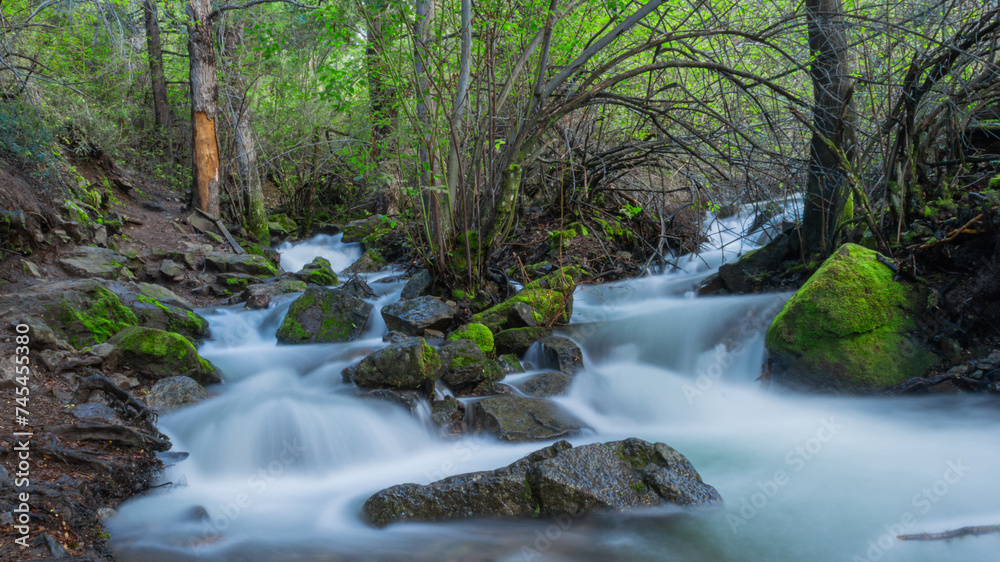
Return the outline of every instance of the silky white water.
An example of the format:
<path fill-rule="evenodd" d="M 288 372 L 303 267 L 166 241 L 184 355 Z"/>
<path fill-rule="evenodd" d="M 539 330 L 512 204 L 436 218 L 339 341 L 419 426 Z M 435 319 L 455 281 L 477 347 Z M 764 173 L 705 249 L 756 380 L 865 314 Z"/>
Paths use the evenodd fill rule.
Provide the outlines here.
<path fill-rule="evenodd" d="M 399 406 L 356 396 L 340 377 L 341 370 L 380 345 L 385 328 L 377 309 L 396 300 L 403 284 L 384 273 L 369 275 L 376 307 L 360 340 L 345 344 L 278 346 L 273 335 L 294 295 L 282 297 L 267 311 L 250 311 L 232 307 L 206 311 L 213 337 L 199 351 L 220 368 L 226 381 L 212 399 L 161 418 L 161 428 L 188 457 L 167 468 L 162 488 L 126 503 L 108 525 L 116 555 L 123 561 L 234 560 L 704 560 L 884 560 L 888 561 L 995 560 L 1000 558 L 1000 535 L 939 542 L 899 542 L 894 535 L 1000 523 L 1000 411 L 990 396 L 941 396 L 892 400 L 809 396 L 760 387 L 764 331 L 788 295 L 694 298 L 688 292 L 722 263 L 750 248 L 738 240 L 750 217 L 740 216 L 711 224 L 712 240 L 700 257 L 682 257 L 667 273 L 604 286 L 581 287 L 576 294 L 573 324 L 564 331 L 584 348 L 586 370 L 577 375 L 568 395 L 556 400 L 591 425 L 594 433 L 572 440 L 576 444 L 633 437 L 665 442 L 682 452 L 726 501 L 723 508 L 689 512 L 669 508 L 572 520 L 482 521 L 398 525 L 376 531 L 363 523 L 359 515 L 364 499 L 383 487 L 406 482 L 427 483 L 449 475 L 504 466 L 544 444 L 512 445 L 471 437 L 449 442 Z M 342 270 L 361 254 L 357 245 L 341 244 L 338 237 L 321 237 L 282 249 L 284 267 L 292 271 L 321 254 Z"/>

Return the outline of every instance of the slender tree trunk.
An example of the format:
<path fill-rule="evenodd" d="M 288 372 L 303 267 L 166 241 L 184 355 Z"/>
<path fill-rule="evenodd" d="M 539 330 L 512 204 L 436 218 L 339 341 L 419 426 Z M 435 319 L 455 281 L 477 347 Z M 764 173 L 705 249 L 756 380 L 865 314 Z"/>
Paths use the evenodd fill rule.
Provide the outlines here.
<path fill-rule="evenodd" d="M 850 65 L 849 50 L 841 0 L 806 0 L 809 42 L 812 60 L 810 73 L 814 91 L 813 121 L 815 129 L 810 146 L 810 155 L 803 222 L 803 239 L 807 252 L 829 252 L 836 241 L 836 231 L 842 219 L 850 190 L 847 171 L 841 166 L 840 151 L 852 162 L 855 150 L 854 112 L 851 106 L 853 83 L 850 77 Z"/>
<path fill-rule="evenodd" d="M 212 25 L 208 18 L 211 10 L 210 0 L 190 0 L 189 12 L 188 44 L 190 67 L 194 177 L 194 189 L 196 206 L 214 217 L 220 217 L 220 157 L 216 126 L 218 111 L 218 85 L 216 73 L 216 58 L 212 32 Z"/>
<path fill-rule="evenodd" d="M 247 97 L 247 85 L 238 64 L 239 50 L 243 42 L 243 28 L 240 22 L 236 21 L 229 24 L 224 32 L 225 40 L 223 59 L 226 76 L 227 92 L 226 96 L 230 120 L 234 128 L 234 140 L 236 155 L 236 169 L 240 190 L 246 193 L 248 205 L 247 214 L 247 229 L 252 237 L 264 244 L 270 243 L 262 185 L 257 165 L 256 147 L 251 128 L 252 116 Z"/>
<path fill-rule="evenodd" d="M 436 149 L 432 132 L 433 128 L 434 103 L 430 90 L 430 78 L 426 63 L 429 52 L 431 26 L 434 18 L 434 0 L 415 0 L 414 51 L 414 62 L 418 123 L 420 130 L 418 135 L 419 139 L 420 185 L 431 245 L 442 263 L 448 229 L 447 216 L 440 192 L 433 188 L 432 184 L 436 176 L 436 164 L 435 159 Z"/>
<path fill-rule="evenodd" d="M 166 85 L 162 53 L 159 22 L 156 7 L 152 0 L 146 0 L 143 4 L 147 37 L 147 47 L 150 67 L 151 85 L 156 126 L 166 141 L 169 161 L 174 162 L 172 131 L 173 125 L 170 110 L 167 100 Z"/>
<path fill-rule="evenodd" d="M 450 126 L 451 136 L 449 144 L 448 177 L 448 192 L 449 200 L 454 204 L 461 175 L 460 164 L 460 154 L 461 144 L 465 137 L 464 118 L 467 110 L 471 60 L 471 0 L 461 0 L 461 48 L 459 74 Z"/>
<path fill-rule="evenodd" d="M 398 113 L 396 107 L 397 93 L 392 79 L 385 79 L 391 73 L 386 57 L 386 44 L 392 39 L 386 35 L 389 28 L 386 23 L 386 13 L 387 5 L 385 0 L 370 0 L 367 5 L 366 57 L 365 61 L 369 87 L 369 100 L 372 125 L 370 157 L 381 175 L 378 181 L 380 190 L 376 195 L 377 205 L 380 210 L 388 214 L 398 213 L 400 204 L 400 195 L 397 183 L 399 174 L 394 168 L 395 160 L 391 157 L 394 151 L 393 135 L 397 129 Z"/>

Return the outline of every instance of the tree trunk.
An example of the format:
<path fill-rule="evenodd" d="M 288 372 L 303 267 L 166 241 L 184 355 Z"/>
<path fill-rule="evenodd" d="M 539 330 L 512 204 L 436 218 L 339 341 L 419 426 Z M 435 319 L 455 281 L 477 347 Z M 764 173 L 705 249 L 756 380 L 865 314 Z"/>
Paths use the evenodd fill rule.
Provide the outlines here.
<path fill-rule="evenodd" d="M 368 27 L 366 33 L 366 68 L 369 86 L 369 102 L 373 126 L 372 131 L 372 158 L 378 162 L 386 148 L 385 144 L 395 131 L 398 115 L 394 105 L 396 94 L 391 82 L 386 82 L 384 78 L 389 72 L 385 58 L 385 46 L 386 42 L 385 29 L 385 15 L 386 5 L 378 0 L 370 3 L 368 11 Z"/>
<path fill-rule="evenodd" d="M 224 67 L 226 71 L 227 97 L 230 121 L 233 125 L 237 175 L 240 191 L 246 193 L 248 203 L 247 216 L 247 229 L 252 237 L 262 244 L 268 245 L 270 240 L 261 180 L 257 166 L 256 148 L 251 129 L 252 115 L 246 95 L 247 89 L 246 82 L 238 65 L 238 54 L 243 41 L 243 30 L 241 22 L 232 22 L 225 30 L 225 42 L 223 56 Z"/>
<path fill-rule="evenodd" d="M 166 141 L 169 161 L 174 162 L 172 131 L 173 127 L 170 109 L 167 101 L 166 84 L 163 62 L 159 24 L 156 7 L 152 0 L 145 0 L 144 5 L 143 3 L 147 36 L 147 46 L 150 66 L 151 86 L 156 127 L 161 133 Z"/>
<path fill-rule="evenodd" d="M 414 49 L 414 62 L 418 126 L 420 175 L 419 179 L 430 245 L 439 259 L 439 263 L 443 263 L 448 229 L 447 214 L 441 200 L 441 193 L 431 185 L 436 176 L 436 164 L 435 159 L 436 149 L 433 133 L 434 102 L 430 90 L 430 78 L 427 67 L 430 41 L 430 28 L 434 18 L 434 0 L 415 0 Z"/>
<path fill-rule="evenodd" d="M 842 219 L 850 190 L 847 171 L 841 165 L 840 152 L 852 163 L 855 147 L 854 114 L 851 104 L 853 82 L 850 77 L 850 60 L 846 29 L 842 14 L 843 0 L 806 0 L 809 42 L 812 61 L 810 73 L 814 91 L 813 121 L 815 130 L 810 145 L 810 155 L 803 222 L 803 242 L 807 251 L 825 253 L 833 249 L 837 230 Z"/>
<path fill-rule="evenodd" d="M 194 193 L 197 207 L 214 217 L 220 217 L 220 157 L 216 126 L 218 111 L 218 85 L 216 73 L 216 59 L 210 18 L 211 6 L 209 0 L 190 0 L 189 11 L 188 44 L 190 67 L 194 177 Z"/>
<path fill-rule="evenodd" d="M 459 74 L 452 114 L 451 114 L 448 170 L 448 195 L 453 207 L 456 200 L 456 195 L 461 175 L 460 164 L 460 151 L 465 135 L 464 119 L 467 109 L 470 76 L 471 56 L 471 0 L 461 0 L 461 46 Z"/>

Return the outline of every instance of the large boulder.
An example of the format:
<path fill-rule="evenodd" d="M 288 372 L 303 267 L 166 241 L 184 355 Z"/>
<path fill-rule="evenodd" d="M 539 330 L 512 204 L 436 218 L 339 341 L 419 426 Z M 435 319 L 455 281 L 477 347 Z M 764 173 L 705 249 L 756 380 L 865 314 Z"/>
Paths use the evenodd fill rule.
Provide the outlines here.
<path fill-rule="evenodd" d="M 430 287 L 432 280 L 431 274 L 426 270 L 421 270 L 416 273 L 405 283 L 400 296 L 403 299 L 411 299 L 425 294 Z"/>
<path fill-rule="evenodd" d="M 157 291 L 150 288 L 156 285 L 141 284 L 138 291 L 133 291 L 131 287 L 120 283 L 108 282 L 103 285 L 118 297 L 121 303 L 126 306 L 135 314 L 136 320 L 135 324 L 150 328 L 179 333 L 197 345 L 209 335 L 209 324 L 206 319 L 189 309 L 182 306 L 178 296 L 167 290 Z"/>
<path fill-rule="evenodd" d="M 40 284 L 14 294 L 0 295 L 0 317 L 21 323 L 26 318 L 34 318 L 39 326 L 44 325 L 51 329 L 57 339 L 64 340 L 78 349 L 105 342 L 121 330 L 138 323 L 136 316 L 132 310 L 123 304 L 116 294 L 106 288 L 95 279 Z"/>
<path fill-rule="evenodd" d="M 486 356 L 482 349 L 470 340 L 456 339 L 441 347 L 439 353 L 441 360 L 441 372 L 439 378 L 458 395 L 482 395 L 494 393 L 493 383 L 503 379 L 504 375 L 497 363 Z"/>
<path fill-rule="evenodd" d="M 441 367 L 441 362 L 437 351 L 420 338 L 413 338 L 389 345 L 365 357 L 357 366 L 344 371 L 345 382 L 352 382 L 360 388 L 382 388 L 422 390 L 430 394 Z"/>
<path fill-rule="evenodd" d="M 70 275 L 77 277 L 95 277 L 105 279 L 116 279 L 126 269 L 127 257 L 115 251 L 109 249 L 87 246 L 78 246 L 65 257 L 58 260 L 60 264 Z"/>
<path fill-rule="evenodd" d="M 304 292 L 308 289 L 306 282 L 290 276 L 280 278 L 274 282 L 266 283 L 256 283 L 248 286 L 238 295 L 230 299 L 230 304 L 235 304 L 239 302 L 249 301 L 254 298 L 260 298 L 265 297 L 269 299 L 272 297 L 289 293 Z"/>
<path fill-rule="evenodd" d="M 406 300 L 402 300 L 382 308 L 381 314 L 389 330 L 396 331 L 415 336 L 423 334 L 428 329 L 441 331 L 449 327 L 457 311 L 455 307 L 434 297 L 427 296 Z"/>
<path fill-rule="evenodd" d="M 497 470 L 457 475 L 426 485 L 402 484 L 379 491 L 366 501 L 363 510 L 365 518 L 377 528 L 404 521 L 433 521 L 474 518 L 578 517 L 589 512 L 602 511 L 622 512 L 633 509 L 671 504 L 681 506 L 704 506 L 720 504 L 722 498 L 713 487 L 704 483 L 692 464 L 681 454 L 667 445 L 631 438 L 625 440 L 574 447 L 565 441 L 560 441 Z"/>
<path fill-rule="evenodd" d="M 377 250 L 373 248 L 368 250 L 357 260 L 344 270 L 344 274 L 370 273 L 377 272 L 386 266 L 386 261 Z"/>
<path fill-rule="evenodd" d="M 911 315 L 920 301 L 919 289 L 893 280 L 893 272 L 874 251 L 849 243 L 838 249 L 785 305 L 767 331 L 766 342 L 772 357 L 771 378 L 775 381 L 799 389 L 854 393 L 876 392 L 890 388 L 910 376 L 921 372 L 934 363 L 934 357 L 908 334 L 914 325 Z"/>
<path fill-rule="evenodd" d="M 472 416 L 472 428 L 475 433 L 491 435 L 502 441 L 512 442 L 541 441 L 556 439 L 576 435 L 587 428 L 586 424 L 556 404 L 546 400 L 509 395 L 486 397 L 473 405 Z"/>
<path fill-rule="evenodd" d="M 144 377 L 156 380 L 177 376 L 188 376 L 203 385 L 221 383 L 218 373 L 213 365 L 201 357 L 189 340 L 175 333 L 155 329 L 136 326 L 131 326 L 121 331 L 107 342 L 115 347 L 106 358 L 105 363 L 111 368 L 129 367 Z"/>
<path fill-rule="evenodd" d="M 208 252 L 205 257 L 206 268 L 222 273 L 240 273 L 258 276 L 277 276 L 278 272 L 274 265 L 264 256 L 246 253 L 240 255 L 223 252 Z"/>
<path fill-rule="evenodd" d="M 518 303 L 524 303 L 533 308 L 540 316 L 538 323 L 547 325 L 555 322 L 568 323 L 572 313 L 572 292 L 563 292 L 547 289 L 526 288 L 505 301 L 472 316 L 472 322 L 483 324 L 495 333 L 499 332 L 507 325 L 509 312 Z"/>
<path fill-rule="evenodd" d="M 537 374 L 516 385 L 516 387 L 528 396 L 539 398 L 545 398 L 564 394 L 568 391 L 573 379 L 564 373 L 551 371 Z"/>
<path fill-rule="evenodd" d="M 546 364 L 571 376 L 583 369 L 583 365 L 582 350 L 571 340 L 567 338 L 559 336 L 550 336 L 539 341 Z"/>
<path fill-rule="evenodd" d="M 311 284 L 302 296 L 298 297 L 291 305 L 277 332 L 278 342 L 289 344 L 346 342 L 358 338 L 374 305 L 361 299 L 354 291 L 347 287 L 340 287 L 333 289 Z"/>

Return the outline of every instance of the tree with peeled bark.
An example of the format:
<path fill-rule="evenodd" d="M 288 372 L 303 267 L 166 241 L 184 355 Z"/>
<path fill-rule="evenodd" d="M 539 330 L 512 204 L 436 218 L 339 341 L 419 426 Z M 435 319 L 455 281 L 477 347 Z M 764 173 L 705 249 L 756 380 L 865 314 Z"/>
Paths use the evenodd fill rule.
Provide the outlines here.
<path fill-rule="evenodd" d="M 843 0 L 806 0 L 805 5 L 808 24 L 809 47 L 811 54 L 810 76 L 813 84 L 813 134 L 810 144 L 810 155 L 803 221 L 803 241 L 806 251 L 824 253 L 832 250 L 836 241 L 837 231 L 846 213 L 850 193 L 849 172 L 843 165 L 853 163 L 855 151 L 855 112 L 851 105 L 854 83 L 851 77 L 850 52 L 843 12 Z"/>
<path fill-rule="evenodd" d="M 216 218 L 220 218 L 220 154 L 216 127 L 219 110 L 218 97 L 217 64 L 212 29 L 211 5 L 209 0 L 191 0 L 188 9 L 188 42 L 191 90 L 194 202 L 198 208 Z"/>

